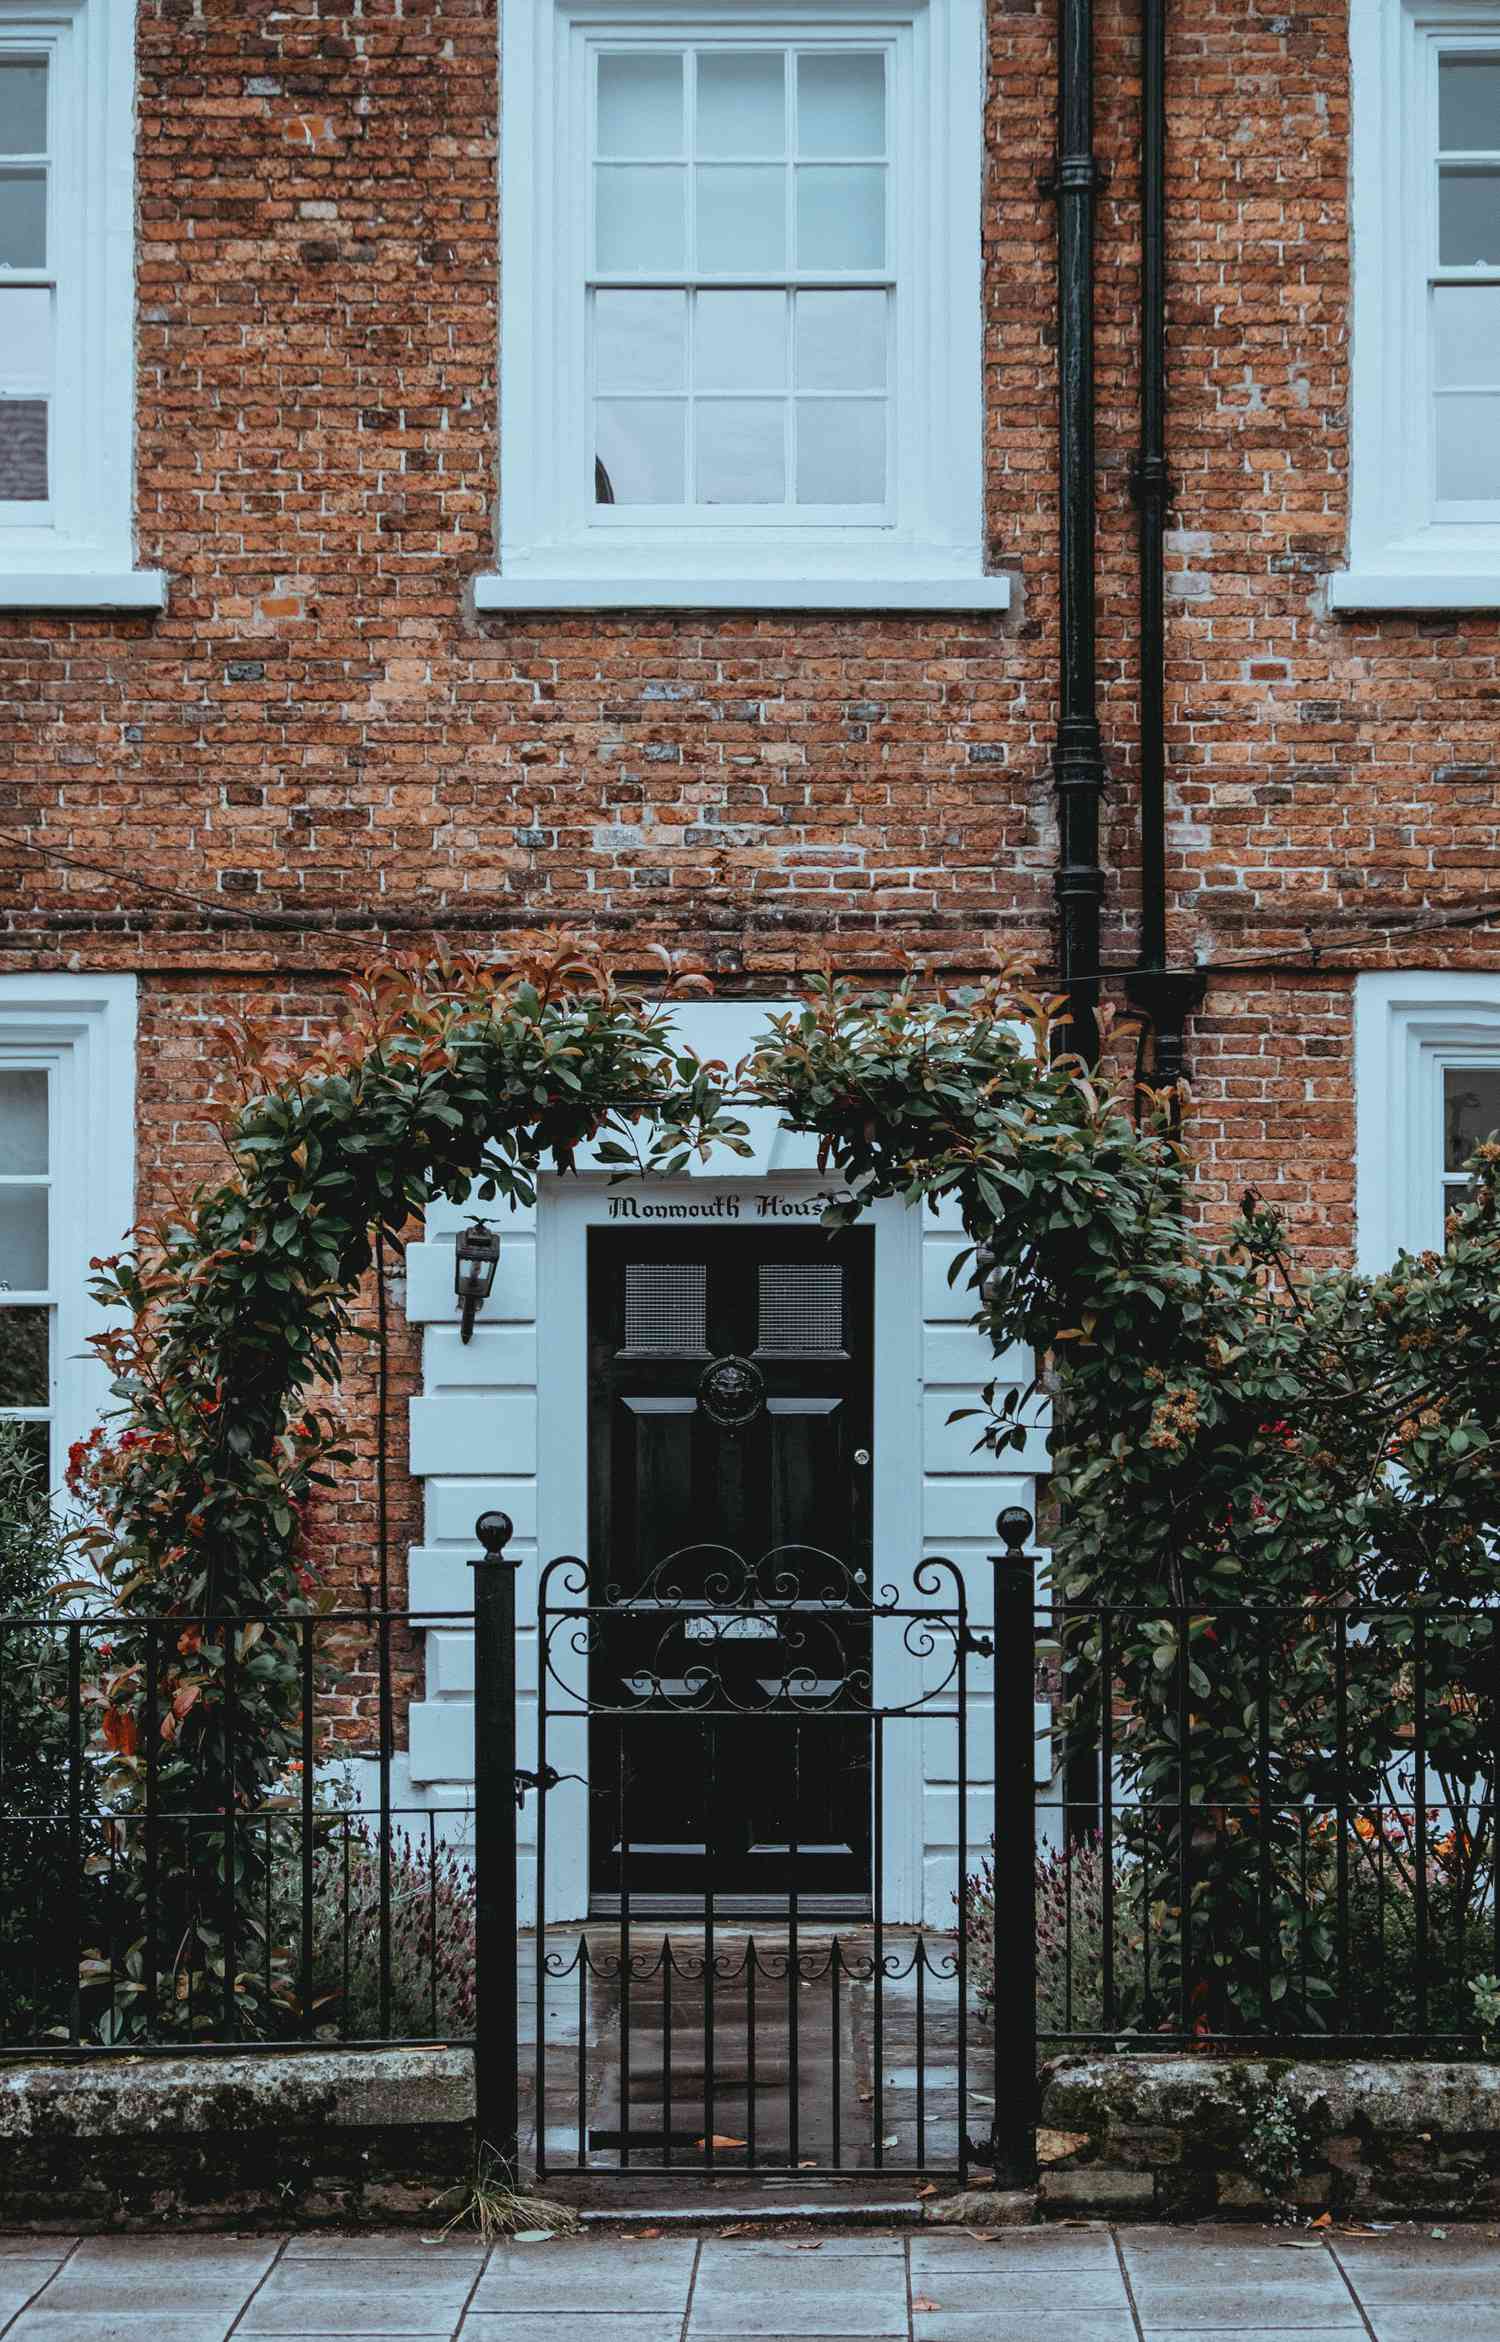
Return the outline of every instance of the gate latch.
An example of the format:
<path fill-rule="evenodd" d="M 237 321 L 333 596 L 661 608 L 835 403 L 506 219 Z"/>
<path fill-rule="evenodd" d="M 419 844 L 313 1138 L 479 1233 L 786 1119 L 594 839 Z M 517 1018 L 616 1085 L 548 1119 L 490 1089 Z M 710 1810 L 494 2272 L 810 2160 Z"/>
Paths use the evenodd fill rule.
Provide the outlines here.
<path fill-rule="evenodd" d="M 514 1775 L 517 1808 L 522 1808 L 528 1791 L 537 1790 L 544 1794 L 565 1779 L 579 1781 L 584 1777 L 577 1775 L 561 1775 L 549 1764 L 540 1773 L 517 1768 Z"/>
<path fill-rule="evenodd" d="M 993 1656 L 995 1647 L 992 1637 L 979 1635 L 966 1628 L 961 1639 L 960 1648 L 965 1655 L 983 1657 L 987 1658 Z"/>

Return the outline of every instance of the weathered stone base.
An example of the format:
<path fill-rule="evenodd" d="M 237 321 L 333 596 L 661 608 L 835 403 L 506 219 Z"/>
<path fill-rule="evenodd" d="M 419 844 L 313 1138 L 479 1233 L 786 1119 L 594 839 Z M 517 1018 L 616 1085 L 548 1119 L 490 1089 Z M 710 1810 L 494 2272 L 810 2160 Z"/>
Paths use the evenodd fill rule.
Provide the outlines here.
<path fill-rule="evenodd" d="M 472 2170 L 473 2062 L 466 2050 L 418 2049 L 158 2058 L 122 2057 L 0 2065 L 0 2226 L 42 2229 L 339 2225 L 431 2221 L 433 2201 Z"/>
<path fill-rule="evenodd" d="M 1405 2217 L 1500 2217 L 1500 2068 L 1492 2064 L 1403 2061 L 1287 2061 L 1194 2054 L 1060 2057 L 1043 2069 L 1040 2200 L 1043 2216 L 1093 2213 L 1129 2219 L 1245 2216 L 1259 2221 L 1286 2204 L 1302 2212 Z"/>

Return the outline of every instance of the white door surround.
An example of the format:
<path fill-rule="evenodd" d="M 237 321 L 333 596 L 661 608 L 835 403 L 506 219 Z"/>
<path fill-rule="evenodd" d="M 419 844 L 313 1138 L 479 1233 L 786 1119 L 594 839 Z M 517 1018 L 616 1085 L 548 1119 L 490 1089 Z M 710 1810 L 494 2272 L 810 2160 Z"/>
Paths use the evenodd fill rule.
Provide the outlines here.
<path fill-rule="evenodd" d="M 425 1241 L 407 1248 L 407 1316 L 424 1327 L 424 1392 L 411 1402 L 410 1469 L 425 1482 L 425 1540 L 410 1555 L 410 1604 L 415 1613 L 462 1610 L 472 1599 L 473 1522 L 481 1510 L 499 1505 L 516 1523 L 520 1764 L 535 1764 L 537 1559 L 587 1549 L 587 1239 L 590 1226 L 665 1225 L 686 1214 L 715 1226 L 813 1225 L 831 1182 L 817 1170 L 816 1141 L 784 1129 L 774 1108 L 747 1111 L 749 1157 L 722 1149 L 672 1182 L 614 1181 L 582 1157 L 577 1174 L 543 1177 L 535 1210 L 499 1211 L 502 1256 L 494 1290 L 466 1347 L 458 1341 L 451 1241 L 466 1209 L 441 1202 L 429 1208 Z M 1009 1502 L 1034 1506 L 1034 1476 L 1047 1468 L 1041 1433 L 998 1471 L 994 1457 L 975 1448 L 977 1421 L 950 1421 L 990 1379 L 1025 1381 L 1024 1358 L 995 1359 L 969 1320 L 974 1301 L 963 1278 L 950 1286 L 947 1270 L 963 1239 L 956 1219 L 886 1201 L 866 1215 L 875 1237 L 874 1576 L 908 1590 L 921 1555 L 943 1551 L 965 1570 L 976 1628 L 989 1621 L 995 1513 Z M 909 1753 L 886 1777 L 883 1859 L 885 1919 L 950 1924 L 958 1815 L 953 1730 L 900 1725 L 891 1746 Z M 463 1806 L 472 1777 L 473 1637 L 434 1618 L 427 1637 L 426 1697 L 409 1710 L 409 1752 L 395 1785 L 398 1805 Z M 586 1791 L 566 1782 L 549 1794 L 548 1918 L 581 1917 L 587 1903 Z M 768 1003 L 695 1003 L 679 1009 L 675 1025 L 687 1047 L 734 1067 L 764 1028 Z M 968 1844 L 976 1856 L 990 1829 L 990 1707 L 982 1675 L 970 1700 Z M 881 1661 L 876 1703 L 889 1704 L 919 1688 L 919 1661 Z M 548 1759 L 562 1772 L 585 1772 L 587 1748 L 552 1735 Z M 521 1822 L 523 1849 L 534 1844 L 535 1798 L 528 1798 Z"/>

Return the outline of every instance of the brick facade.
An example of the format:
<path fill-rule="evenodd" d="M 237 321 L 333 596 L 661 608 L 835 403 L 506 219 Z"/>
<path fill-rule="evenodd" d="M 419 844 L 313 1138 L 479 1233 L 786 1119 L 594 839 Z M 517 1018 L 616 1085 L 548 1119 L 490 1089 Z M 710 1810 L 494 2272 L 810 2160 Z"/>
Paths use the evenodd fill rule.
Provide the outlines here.
<path fill-rule="evenodd" d="M 724 989 L 777 992 L 824 953 L 854 967 L 916 949 L 960 969 L 1002 947 L 1048 961 L 1056 835 L 1049 773 L 1057 666 L 1054 219 L 1037 183 L 1051 159 L 1052 14 L 992 0 L 984 215 L 987 544 L 1018 585 L 1008 616 L 471 616 L 464 589 L 491 557 L 496 452 L 497 26 L 488 0 L 311 0 L 279 14 L 218 0 L 140 0 L 137 507 L 140 557 L 171 573 L 170 607 L 158 618 L 0 616 L 0 969 L 135 970 L 142 982 L 140 1205 L 151 1211 L 212 1166 L 213 1025 L 246 1011 L 292 1043 L 336 1016 L 340 975 L 385 949 L 445 941 L 491 953 L 563 928 L 596 940 L 633 968 L 657 942 L 691 954 Z M 1169 927 L 1173 954 L 1213 968 L 1189 1042 L 1205 1206 L 1222 1212 L 1253 1179 L 1332 1257 L 1348 1251 L 1353 1196 L 1352 978 L 1364 966 L 1500 966 L 1482 911 L 1500 840 L 1500 614 L 1334 620 L 1320 614 L 1321 577 L 1341 560 L 1346 531 L 1349 245 L 1346 20 L 1330 3 L 1290 15 L 1207 0 L 1171 30 L 1170 252 Z M 1109 166 L 1098 251 L 1100 679 L 1107 757 L 1105 960 L 1123 971 L 1136 948 L 1135 670 L 1136 30 L 1133 11 L 1102 0 L 1097 39 L 1101 149 Z M 340 1508 L 341 1574 L 367 1572 L 371 1497 L 361 1488 Z M 398 1434 L 416 1360 L 400 1339 L 390 1402 Z M 392 1554 L 415 1533 L 407 1481 L 395 1475 Z M 351 1361 L 351 1394 L 368 1417 L 369 1367 Z"/>

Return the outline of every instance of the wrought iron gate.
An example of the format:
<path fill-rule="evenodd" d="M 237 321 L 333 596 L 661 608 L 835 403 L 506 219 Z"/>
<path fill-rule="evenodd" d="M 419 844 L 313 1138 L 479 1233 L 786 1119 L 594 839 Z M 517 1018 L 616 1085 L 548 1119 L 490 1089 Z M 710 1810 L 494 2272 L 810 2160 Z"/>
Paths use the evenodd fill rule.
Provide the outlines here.
<path fill-rule="evenodd" d="M 1033 1598 L 1025 1513 L 1002 1515 L 1007 1552 L 993 1561 L 995 1633 L 972 1631 L 964 1570 L 942 1556 L 917 1562 L 908 1585 L 871 1585 L 828 1552 L 787 1546 L 752 1561 L 715 1545 L 680 1550 L 629 1595 L 596 1578 L 581 1559 L 561 1556 L 542 1569 L 536 1614 L 537 1766 L 515 1773 L 514 1584 L 504 1515 L 481 1520 L 477 1631 L 478 2088 L 481 2132 L 512 2167 L 518 2159 L 520 2064 L 530 2063 L 535 2168 L 697 2178 L 710 2171 L 899 2176 L 1029 2165 L 1035 2083 L 1032 1752 Z M 973 1946 L 959 1922 L 965 1880 L 977 1861 L 969 1836 L 975 1693 L 994 1710 L 996 2035 L 977 2017 Z M 905 1899 L 926 1917 L 901 1926 L 887 1918 L 891 1783 L 916 1796 L 933 1775 L 951 1784 L 954 1843 L 926 1853 Z M 614 1892 L 585 1922 L 552 1923 L 559 1855 L 577 1869 L 582 1817 L 607 1843 Z M 680 1783 L 669 1845 L 629 1834 L 631 1770 L 643 1762 Z M 871 1863 L 867 1896 L 821 1894 L 820 1875 L 848 1880 L 847 1840 L 811 1841 L 809 1826 L 835 1830 L 850 1797 L 867 1802 Z M 535 1790 L 536 1925 L 525 1976 L 517 1974 L 516 1806 Z M 518 1986 L 532 2022 L 517 2023 Z"/>

